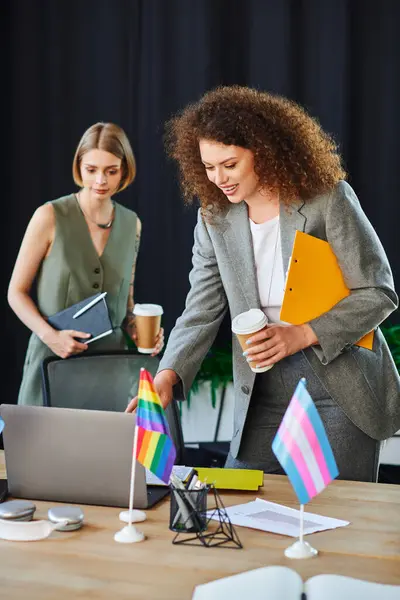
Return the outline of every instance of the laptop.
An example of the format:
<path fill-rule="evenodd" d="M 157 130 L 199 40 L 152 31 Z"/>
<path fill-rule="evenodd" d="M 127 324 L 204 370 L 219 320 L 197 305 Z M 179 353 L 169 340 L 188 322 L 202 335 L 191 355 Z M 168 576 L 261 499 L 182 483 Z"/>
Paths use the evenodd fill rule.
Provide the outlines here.
<path fill-rule="evenodd" d="M 0 414 L 5 423 L 3 437 L 9 493 L 12 497 L 70 503 L 128 508 L 129 496 L 135 421 L 135 415 L 118 412 L 1 404 Z M 135 473 L 133 507 L 142 509 L 149 508 L 169 493 L 168 487 L 146 485 L 145 468 L 137 461 Z"/>

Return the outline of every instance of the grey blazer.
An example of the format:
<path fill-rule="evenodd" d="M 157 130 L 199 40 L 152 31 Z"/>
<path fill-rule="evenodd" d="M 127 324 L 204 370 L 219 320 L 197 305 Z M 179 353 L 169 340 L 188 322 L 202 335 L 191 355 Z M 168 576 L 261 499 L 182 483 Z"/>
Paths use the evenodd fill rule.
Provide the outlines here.
<path fill-rule="evenodd" d="M 372 226 L 365 215 L 353 190 L 346 182 L 342 181 L 330 192 L 319 196 L 309 201 L 281 207 L 280 218 L 283 268 L 286 273 L 296 230 L 303 231 L 329 242 L 336 255 L 351 294 L 326 313 L 309 322 L 320 343 L 303 351 L 309 363 L 331 396 L 358 427 L 374 439 L 381 440 L 389 437 L 400 428 L 400 379 L 385 340 L 378 326 L 398 305 L 391 270 L 384 250 Z M 186 300 L 186 307 L 171 333 L 159 370 L 173 369 L 181 379 L 185 397 L 206 354 L 213 342 L 228 307 L 232 318 L 242 312 L 260 305 L 251 235 L 246 204 L 230 205 L 225 214 L 214 217 L 213 223 L 206 223 L 199 213 L 194 235 L 193 267 L 189 276 L 191 287 Z M 233 357 L 235 400 L 233 436 L 230 453 L 236 458 L 238 452 L 255 378 L 246 361 L 237 340 L 233 336 Z M 358 347 L 353 344 L 374 327 L 375 331 L 373 351 Z"/>

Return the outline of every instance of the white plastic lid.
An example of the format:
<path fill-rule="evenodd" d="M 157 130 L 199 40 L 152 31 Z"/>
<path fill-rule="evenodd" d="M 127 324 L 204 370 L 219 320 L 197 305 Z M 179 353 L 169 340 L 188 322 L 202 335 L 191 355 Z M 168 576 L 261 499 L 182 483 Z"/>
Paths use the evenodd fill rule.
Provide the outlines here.
<path fill-rule="evenodd" d="M 159 316 L 163 314 L 163 309 L 161 305 L 155 304 L 140 304 L 136 303 L 134 307 L 133 314 L 141 316 Z"/>
<path fill-rule="evenodd" d="M 251 309 L 250 310 L 242 313 L 238 315 L 233 319 L 232 324 L 232 331 L 236 334 L 250 334 L 260 330 L 268 323 L 268 319 L 261 309 Z"/>

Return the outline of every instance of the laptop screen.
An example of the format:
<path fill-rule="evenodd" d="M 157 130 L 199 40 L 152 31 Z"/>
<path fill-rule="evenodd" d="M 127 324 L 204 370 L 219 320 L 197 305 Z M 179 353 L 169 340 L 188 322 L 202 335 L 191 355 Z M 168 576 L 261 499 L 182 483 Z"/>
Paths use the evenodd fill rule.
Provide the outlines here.
<path fill-rule="evenodd" d="M 117 412 L 3 404 L 0 408 L 0 414 L 5 423 L 3 436 L 9 492 L 11 496 L 31 499 L 121 507 L 128 507 L 135 421 L 135 415 Z M 145 470 L 138 462 L 135 471 L 134 494 L 134 508 L 148 508 L 145 474 Z"/>

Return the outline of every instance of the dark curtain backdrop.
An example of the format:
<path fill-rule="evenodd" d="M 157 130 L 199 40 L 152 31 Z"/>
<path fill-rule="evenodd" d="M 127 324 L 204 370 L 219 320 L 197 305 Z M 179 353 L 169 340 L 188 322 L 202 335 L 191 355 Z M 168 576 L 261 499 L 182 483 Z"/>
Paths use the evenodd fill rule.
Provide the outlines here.
<path fill-rule="evenodd" d="M 399 235 L 399 208 L 400 70 L 399 47 L 400 3 L 396 0 L 108 0 L 14 0 L 2 3 L 2 39 L 5 44 L 2 95 L 6 103 L 2 129 L 6 134 L 3 181 L 3 258 L 1 270 L 3 297 L 3 402 L 15 402 L 29 333 L 6 304 L 7 285 L 23 234 L 34 209 L 42 203 L 74 191 L 70 168 L 76 145 L 85 129 L 97 121 L 114 121 L 126 130 L 138 159 L 138 178 L 118 199 L 138 213 L 143 223 L 143 236 L 136 279 L 136 302 L 161 302 L 165 308 L 164 324 L 168 334 L 183 307 L 188 287 L 195 209 L 183 207 L 177 183 L 175 168 L 165 157 L 162 140 L 164 121 L 176 111 L 217 84 L 243 84 L 286 95 L 304 105 L 339 142 L 352 185 L 386 248 L 396 278 L 400 281 L 400 263 L 396 241 Z M 226 323 L 219 340 L 229 338 Z"/>

